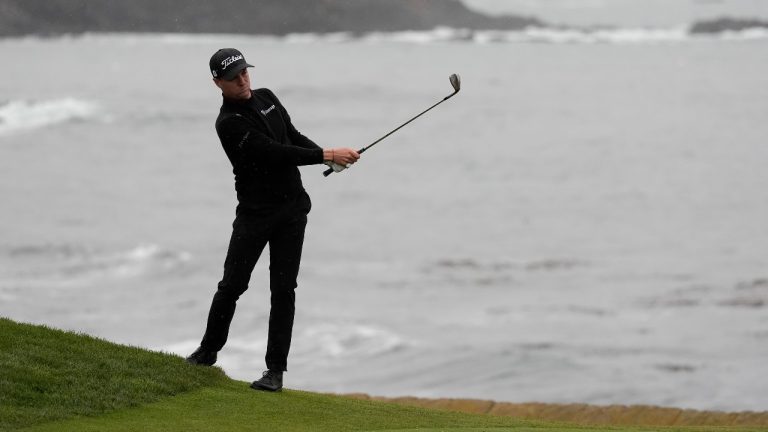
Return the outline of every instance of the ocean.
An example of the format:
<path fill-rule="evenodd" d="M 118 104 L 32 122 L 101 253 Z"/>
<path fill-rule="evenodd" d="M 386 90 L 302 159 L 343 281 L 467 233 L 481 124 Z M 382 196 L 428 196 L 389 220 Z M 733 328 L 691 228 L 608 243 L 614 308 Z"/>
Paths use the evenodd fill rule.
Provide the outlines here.
<path fill-rule="evenodd" d="M 596 34 L 546 31 L 472 33 L 440 29 L 356 38 L 344 34 L 267 36 L 113 34 L 0 40 L 5 78 L 0 84 L 0 316 L 79 331 L 122 343 L 187 355 L 197 346 L 222 267 L 236 205 L 231 169 L 212 128 L 221 100 L 207 70 L 208 57 L 219 47 L 237 46 L 252 65 L 251 83 L 275 90 L 299 129 L 322 146 L 364 146 L 452 92 L 447 76 L 455 72 L 462 76 L 462 92 L 370 150 L 351 170 L 323 178 L 324 165 L 301 168 L 305 186 L 313 198 L 297 295 L 297 313 L 286 387 L 314 391 L 593 404 L 647 404 L 715 410 L 768 410 L 768 176 L 768 35 L 760 31 L 694 38 L 678 31 L 618 31 Z M 262 258 L 238 307 L 228 344 L 220 354 L 220 365 L 231 377 L 249 381 L 261 376 L 268 318 L 268 267 Z"/>

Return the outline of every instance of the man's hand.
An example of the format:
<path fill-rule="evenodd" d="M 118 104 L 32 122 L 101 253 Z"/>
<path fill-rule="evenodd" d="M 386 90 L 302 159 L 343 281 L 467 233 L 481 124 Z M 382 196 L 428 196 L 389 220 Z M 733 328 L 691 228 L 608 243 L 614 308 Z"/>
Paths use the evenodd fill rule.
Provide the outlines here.
<path fill-rule="evenodd" d="M 323 150 L 324 161 L 333 163 L 341 166 L 347 168 L 359 160 L 360 156 L 358 152 L 351 148 L 333 148 Z M 339 172 L 334 169 L 334 171 Z"/>

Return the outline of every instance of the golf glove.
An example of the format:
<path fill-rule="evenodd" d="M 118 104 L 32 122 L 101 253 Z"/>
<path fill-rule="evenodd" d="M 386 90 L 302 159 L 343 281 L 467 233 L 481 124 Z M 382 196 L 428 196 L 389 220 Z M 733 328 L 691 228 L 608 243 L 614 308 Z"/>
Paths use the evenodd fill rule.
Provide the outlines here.
<path fill-rule="evenodd" d="M 348 167 L 331 161 L 327 161 L 323 163 L 333 169 L 334 172 L 338 173 L 346 169 Z"/>

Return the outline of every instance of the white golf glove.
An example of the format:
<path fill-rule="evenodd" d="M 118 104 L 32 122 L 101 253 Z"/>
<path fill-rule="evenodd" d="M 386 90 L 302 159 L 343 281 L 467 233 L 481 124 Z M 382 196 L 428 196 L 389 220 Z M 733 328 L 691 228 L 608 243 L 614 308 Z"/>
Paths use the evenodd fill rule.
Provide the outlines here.
<path fill-rule="evenodd" d="M 349 166 L 350 165 L 345 166 L 331 161 L 326 161 L 323 163 L 333 169 L 334 172 L 338 173 L 348 168 Z"/>

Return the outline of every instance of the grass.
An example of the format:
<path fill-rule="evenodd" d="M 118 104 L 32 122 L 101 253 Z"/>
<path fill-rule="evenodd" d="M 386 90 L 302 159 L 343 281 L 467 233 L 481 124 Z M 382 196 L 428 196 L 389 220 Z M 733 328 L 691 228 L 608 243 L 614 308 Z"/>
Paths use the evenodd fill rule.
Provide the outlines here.
<path fill-rule="evenodd" d="M 197 369 L 189 367 L 178 357 L 114 344 L 88 336 L 65 332 L 44 327 L 19 324 L 0 317 L 0 418 L 0 430 L 12 430 L 20 427 L 77 416 L 94 416 L 107 412 L 154 402 L 167 397 L 226 382 L 227 378 L 220 369 L 210 368 Z"/>
<path fill-rule="evenodd" d="M 553 432 L 587 430 L 611 430 L 629 432 L 653 430 L 713 431 L 718 430 L 738 431 L 761 430 L 744 428 L 595 428 L 523 420 L 507 417 L 465 414 L 290 390 L 279 393 L 258 392 L 250 389 L 247 383 L 229 379 L 219 369 L 189 366 L 180 357 L 123 346 L 86 336 L 0 319 L 0 431 L 260 431 L 414 431 L 430 432 L 448 430 L 455 432 L 484 431 Z"/>

